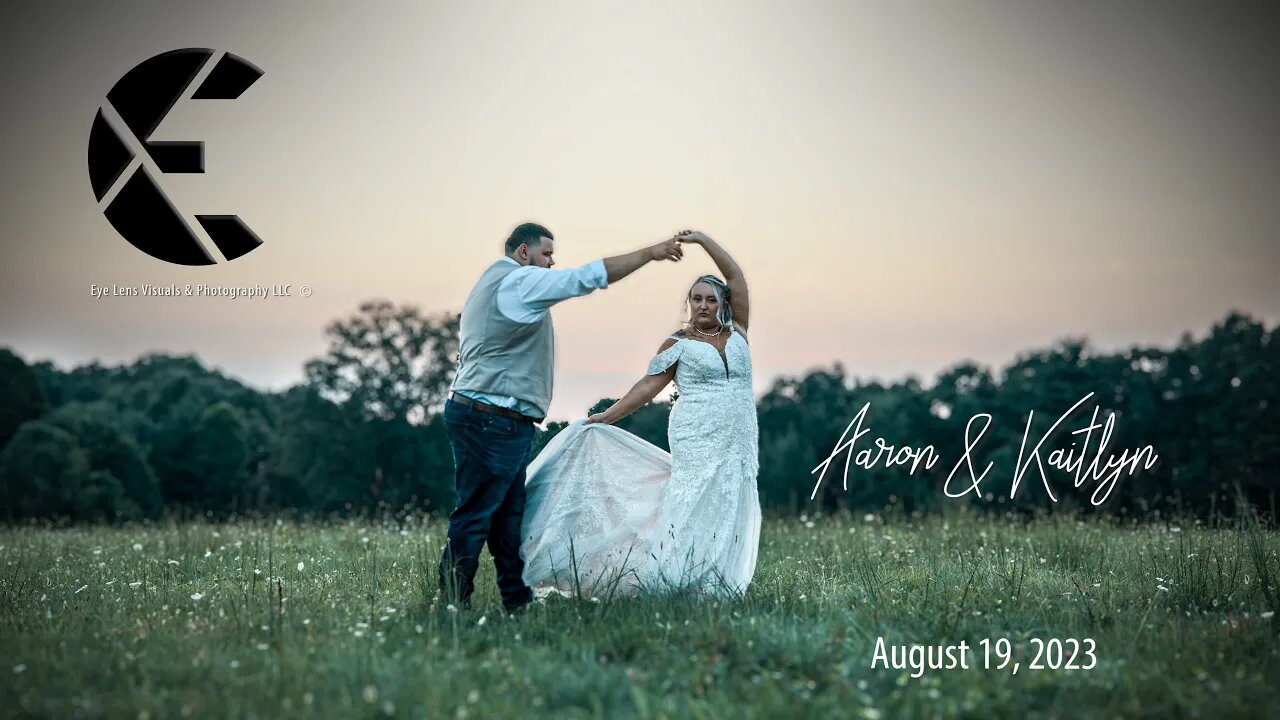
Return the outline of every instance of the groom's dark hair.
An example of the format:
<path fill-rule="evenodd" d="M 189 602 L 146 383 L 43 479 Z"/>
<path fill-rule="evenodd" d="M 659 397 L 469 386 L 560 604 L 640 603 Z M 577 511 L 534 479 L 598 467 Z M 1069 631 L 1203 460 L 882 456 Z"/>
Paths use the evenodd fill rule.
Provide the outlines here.
<path fill-rule="evenodd" d="M 540 246 L 542 238 L 554 239 L 552 233 L 545 227 L 535 223 L 523 223 L 514 229 L 505 244 L 505 254 L 513 253 L 521 244 L 527 244 L 531 250 L 535 250 Z"/>

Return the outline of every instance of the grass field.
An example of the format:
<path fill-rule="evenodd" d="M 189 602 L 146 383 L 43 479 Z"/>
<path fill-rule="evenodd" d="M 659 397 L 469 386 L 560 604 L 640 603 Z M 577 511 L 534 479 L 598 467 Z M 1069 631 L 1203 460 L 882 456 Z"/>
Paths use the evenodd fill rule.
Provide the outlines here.
<path fill-rule="evenodd" d="M 0 529 L 0 677 L 0 713 L 8 716 L 219 717 L 231 716 L 628 717 L 1274 717 L 1280 702 L 1279 534 L 1254 524 L 1212 528 L 1199 524 L 1127 526 L 1057 517 L 1026 524 L 955 512 L 918 520 L 858 516 L 766 519 L 757 575 L 745 599 L 719 602 L 677 597 L 595 602 L 555 599 L 513 619 L 501 613 L 488 560 L 483 563 L 474 609 L 459 612 L 433 604 L 436 561 L 444 526 L 437 521 L 400 524 L 254 522 L 56 529 L 29 527 Z M 969 643 L 968 669 L 871 669 L 878 637 L 890 645 Z M 1031 669 L 1034 638 L 1095 641 L 1093 669 Z M 1020 671 L 983 667 L 982 638 L 1009 641 Z"/>

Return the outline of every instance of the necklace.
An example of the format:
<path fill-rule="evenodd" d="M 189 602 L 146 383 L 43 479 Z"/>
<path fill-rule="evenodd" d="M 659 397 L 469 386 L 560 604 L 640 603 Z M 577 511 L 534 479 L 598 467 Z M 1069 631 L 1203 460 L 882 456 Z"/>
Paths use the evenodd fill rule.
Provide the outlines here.
<path fill-rule="evenodd" d="M 714 337 L 718 336 L 722 334 L 724 328 L 720 327 L 715 333 L 708 333 L 704 332 L 697 328 L 697 326 L 691 323 L 690 326 L 694 331 L 701 335 L 705 337 Z"/>

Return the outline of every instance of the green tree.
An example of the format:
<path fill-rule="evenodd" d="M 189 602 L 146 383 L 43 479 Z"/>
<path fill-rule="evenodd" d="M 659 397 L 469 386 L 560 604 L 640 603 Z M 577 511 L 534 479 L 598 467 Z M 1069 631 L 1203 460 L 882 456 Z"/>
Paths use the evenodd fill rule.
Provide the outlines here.
<path fill-rule="evenodd" d="M 85 454 L 91 473 L 103 473 L 101 480 L 107 485 L 114 483 L 120 485 L 122 496 L 115 515 L 122 518 L 155 517 L 161 512 L 163 504 L 158 479 L 137 443 L 120 428 L 116 421 L 116 413 L 108 403 L 100 400 L 92 403 L 70 403 L 49 414 L 47 421 L 72 435 Z"/>
<path fill-rule="evenodd" d="M 188 434 L 185 444 L 188 450 L 185 468 L 195 480 L 199 506 L 221 512 L 241 510 L 248 491 L 249 465 L 252 451 L 246 425 L 239 411 L 227 401 L 220 401 L 204 409 L 195 425 Z"/>
<path fill-rule="evenodd" d="M 50 406 L 43 386 L 37 373 L 18 356 L 7 348 L 0 348 L 0 448 L 4 447 L 23 423 L 39 418 L 48 411 Z"/>
<path fill-rule="evenodd" d="M 417 510 L 450 511 L 454 502 L 453 463 L 442 416 L 433 415 L 425 423 L 414 425 L 402 420 L 374 420 L 366 423 L 365 429 L 373 444 L 375 458 L 374 477 L 370 490 L 373 501 L 386 509 L 407 508 Z"/>
<path fill-rule="evenodd" d="M 5 506 L 11 517 L 52 517 L 67 516 L 81 520 L 90 500 L 90 469 L 88 459 L 71 434 L 56 426 L 37 420 L 23 424 L 0 453 L 0 484 L 4 489 Z M 110 477 L 101 476 L 94 479 L 97 484 L 109 484 Z M 111 493 L 96 493 L 107 497 Z"/>
<path fill-rule="evenodd" d="M 368 504 L 371 499 L 370 490 L 374 477 L 375 456 L 360 408 L 352 404 L 337 404 L 321 396 L 315 388 L 303 385 L 289 389 L 279 399 L 279 429 L 272 436 L 268 474 L 272 484 L 272 496 L 278 505 L 309 508 L 326 512 L 338 511 Z"/>
<path fill-rule="evenodd" d="M 307 381 L 327 398 L 340 403 L 354 402 L 371 418 L 386 420 L 400 419 L 415 423 L 425 422 L 427 415 L 442 407 L 456 369 L 459 317 L 451 315 L 428 317 L 412 306 L 396 306 L 385 300 L 362 302 L 356 315 L 331 323 L 325 330 L 330 346 L 325 356 L 308 361 L 305 366 Z"/>

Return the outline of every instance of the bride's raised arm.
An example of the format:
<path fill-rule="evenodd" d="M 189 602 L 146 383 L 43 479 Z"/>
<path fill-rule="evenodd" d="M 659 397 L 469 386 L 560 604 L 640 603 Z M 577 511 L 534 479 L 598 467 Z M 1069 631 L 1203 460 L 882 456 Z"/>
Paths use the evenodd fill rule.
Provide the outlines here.
<path fill-rule="evenodd" d="M 658 354 L 650 365 L 649 372 L 632 387 L 624 397 L 602 412 L 592 415 L 586 420 L 586 424 L 600 423 L 612 424 L 632 413 L 652 400 L 674 379 L 676 368 L 673 357 L 666 353 L 678 342 L 674 339 L 667 339 L 659 349 Z"/>
<path fill-rule="evenodd" d="M 725 282 L 729 288 L 730 300 L 734 323 L 743 335 L 747 334 L 750 308 L 748 286 L 741 268 L 731 255 L 713 239 L 701 232 L 686 229 L 675 237 L 681 241 L 702 245 L 724 277 Z"/>

